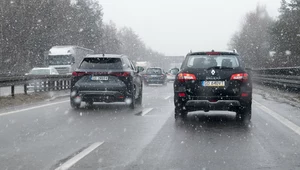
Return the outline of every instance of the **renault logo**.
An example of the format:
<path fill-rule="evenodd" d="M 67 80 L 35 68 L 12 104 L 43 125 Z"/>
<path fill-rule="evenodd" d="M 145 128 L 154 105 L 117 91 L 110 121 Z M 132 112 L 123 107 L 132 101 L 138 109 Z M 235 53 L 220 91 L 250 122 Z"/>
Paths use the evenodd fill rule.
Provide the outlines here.
<path fill-rule="evenodd" d="M 213 75 L 215 75 L 216 71 L 215 73 L 215 70 L 212 70 L 211 73 Z"/>

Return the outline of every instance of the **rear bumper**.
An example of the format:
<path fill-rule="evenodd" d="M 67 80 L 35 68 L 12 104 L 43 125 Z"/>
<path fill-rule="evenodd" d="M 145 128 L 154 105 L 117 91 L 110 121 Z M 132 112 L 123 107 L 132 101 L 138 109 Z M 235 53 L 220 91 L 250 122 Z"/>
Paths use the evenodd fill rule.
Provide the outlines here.
<path fill-rule="evenodd" d="M 205 110 L 233 110 L 233 109 L 241 106 L 241 105 L 240 101 L 236 100 L 220 100 L 215 102 L 211 102 L 207 100 L 190 100 L 186 102 L 185 106 L 186 110 L 190 111 Z"/>
<path fill-rule="evenodd" d="M 126 92 L 112 91 L 78 91 L 73 97 L 71 93 L 71 98 L 80 97 L 83 102 L 87 101 L 100 102 L 124 102 L 127 97 L 129 96 Z"/>

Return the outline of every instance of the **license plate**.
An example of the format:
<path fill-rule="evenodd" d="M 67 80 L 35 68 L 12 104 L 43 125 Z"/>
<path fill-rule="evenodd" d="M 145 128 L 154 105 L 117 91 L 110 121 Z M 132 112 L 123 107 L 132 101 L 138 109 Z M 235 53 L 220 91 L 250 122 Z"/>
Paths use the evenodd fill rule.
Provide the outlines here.
<path fill-rule="evenodd" d="M 96 81 L 107 81 L 108 80 L 108 76 L 93 76 L 92 75 L 91 80 Z"/>
<path fill-rule="evenodd" d="M 224 87 L 225 85 L 225 81 L 202 81 L 202 86 L 213 87 Z"/>

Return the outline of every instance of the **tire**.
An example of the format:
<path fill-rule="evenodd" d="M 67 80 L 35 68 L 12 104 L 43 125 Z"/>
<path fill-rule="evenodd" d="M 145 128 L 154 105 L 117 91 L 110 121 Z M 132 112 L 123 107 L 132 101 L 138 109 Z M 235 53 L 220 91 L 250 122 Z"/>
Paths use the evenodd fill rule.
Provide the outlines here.
<path fill-rule="evenodd" d="M 143 92 L 142 87 L 141 88 L 138 99 L 136 100 L 136 104 L 141 105 L 142 105 Z"/>
<path fill-rule="evenodd" d="M 185 110 L 181 107 L 175 107 L 175 119 L 177 120 L 179 118 L 186 118 L 188 113 L 189 112 Z"/>
<path fill-rule="evenodd" d="M 70 102 L 71 108 L 75 109 L 79 109 L 81 104 L 82 103 L 75 103 L 71 97 Z"/>
<path fill-rule="evenodd" d="M 133 88 L 131 96 L 131 102 L 129 106 L 131 109 L 135 109 L 136 102 L 135 95 L 135 89 Z"/>
<path fill-rule="evenodd" d="M 236 119 L 237 121 L 242 123 L 244 124 L 248 124 L 250 123 L 252 114 L 251 105 L 248 106 L 243 108 L 242 108 L 236 112 Z"/>

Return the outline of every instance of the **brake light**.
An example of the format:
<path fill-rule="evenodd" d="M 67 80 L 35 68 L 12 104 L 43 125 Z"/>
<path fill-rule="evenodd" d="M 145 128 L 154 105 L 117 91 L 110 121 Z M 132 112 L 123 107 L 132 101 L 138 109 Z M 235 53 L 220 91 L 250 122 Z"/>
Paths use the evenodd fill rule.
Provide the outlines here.
<path fill-rule="evenodd" d="M 243 82 L 246 82 L 248 80 L 248 76 L 250 76 L 246 73 L 239 73 L 237 74 L 233 74 L 230 79 L 231 80 L 239 80 Z"/>
<path fill-rule="evenodd" d="M 196 80 L 196 76 L 194 74 L 186 73 L 179 73 L 177 77 L 178 81 L 183 82 L 185 82 L 191 80 Z"/>
<path fill-rule="evenodd" d="M 206 55 L 220 55 L 222 53 L 218 52 L 207 52 Z"/>
<path fill-rule="evenodd" d="M 186 97 L 186 93 L 182 92 L 179 92 L 178 95 L 180 97 Z"/>
<path fill-rule="evenodd" d="M 119 77 L 126 77 L 130 76 L 130 72 L 113 72 L 115 73 L 110 73 L 110 75 L 113 75 Z"/>
<path fill-rule="evenodd" d="M 86 72 L 72 72 L 72 76 L 73 76 L 77 77 L 82 76 L 86 74 Z"/>
<path fill-rule="evenodd" d="M 241 97 L 248 97 L 250 95 L 248 93 L 244 92 L 241 94 Z"/>

